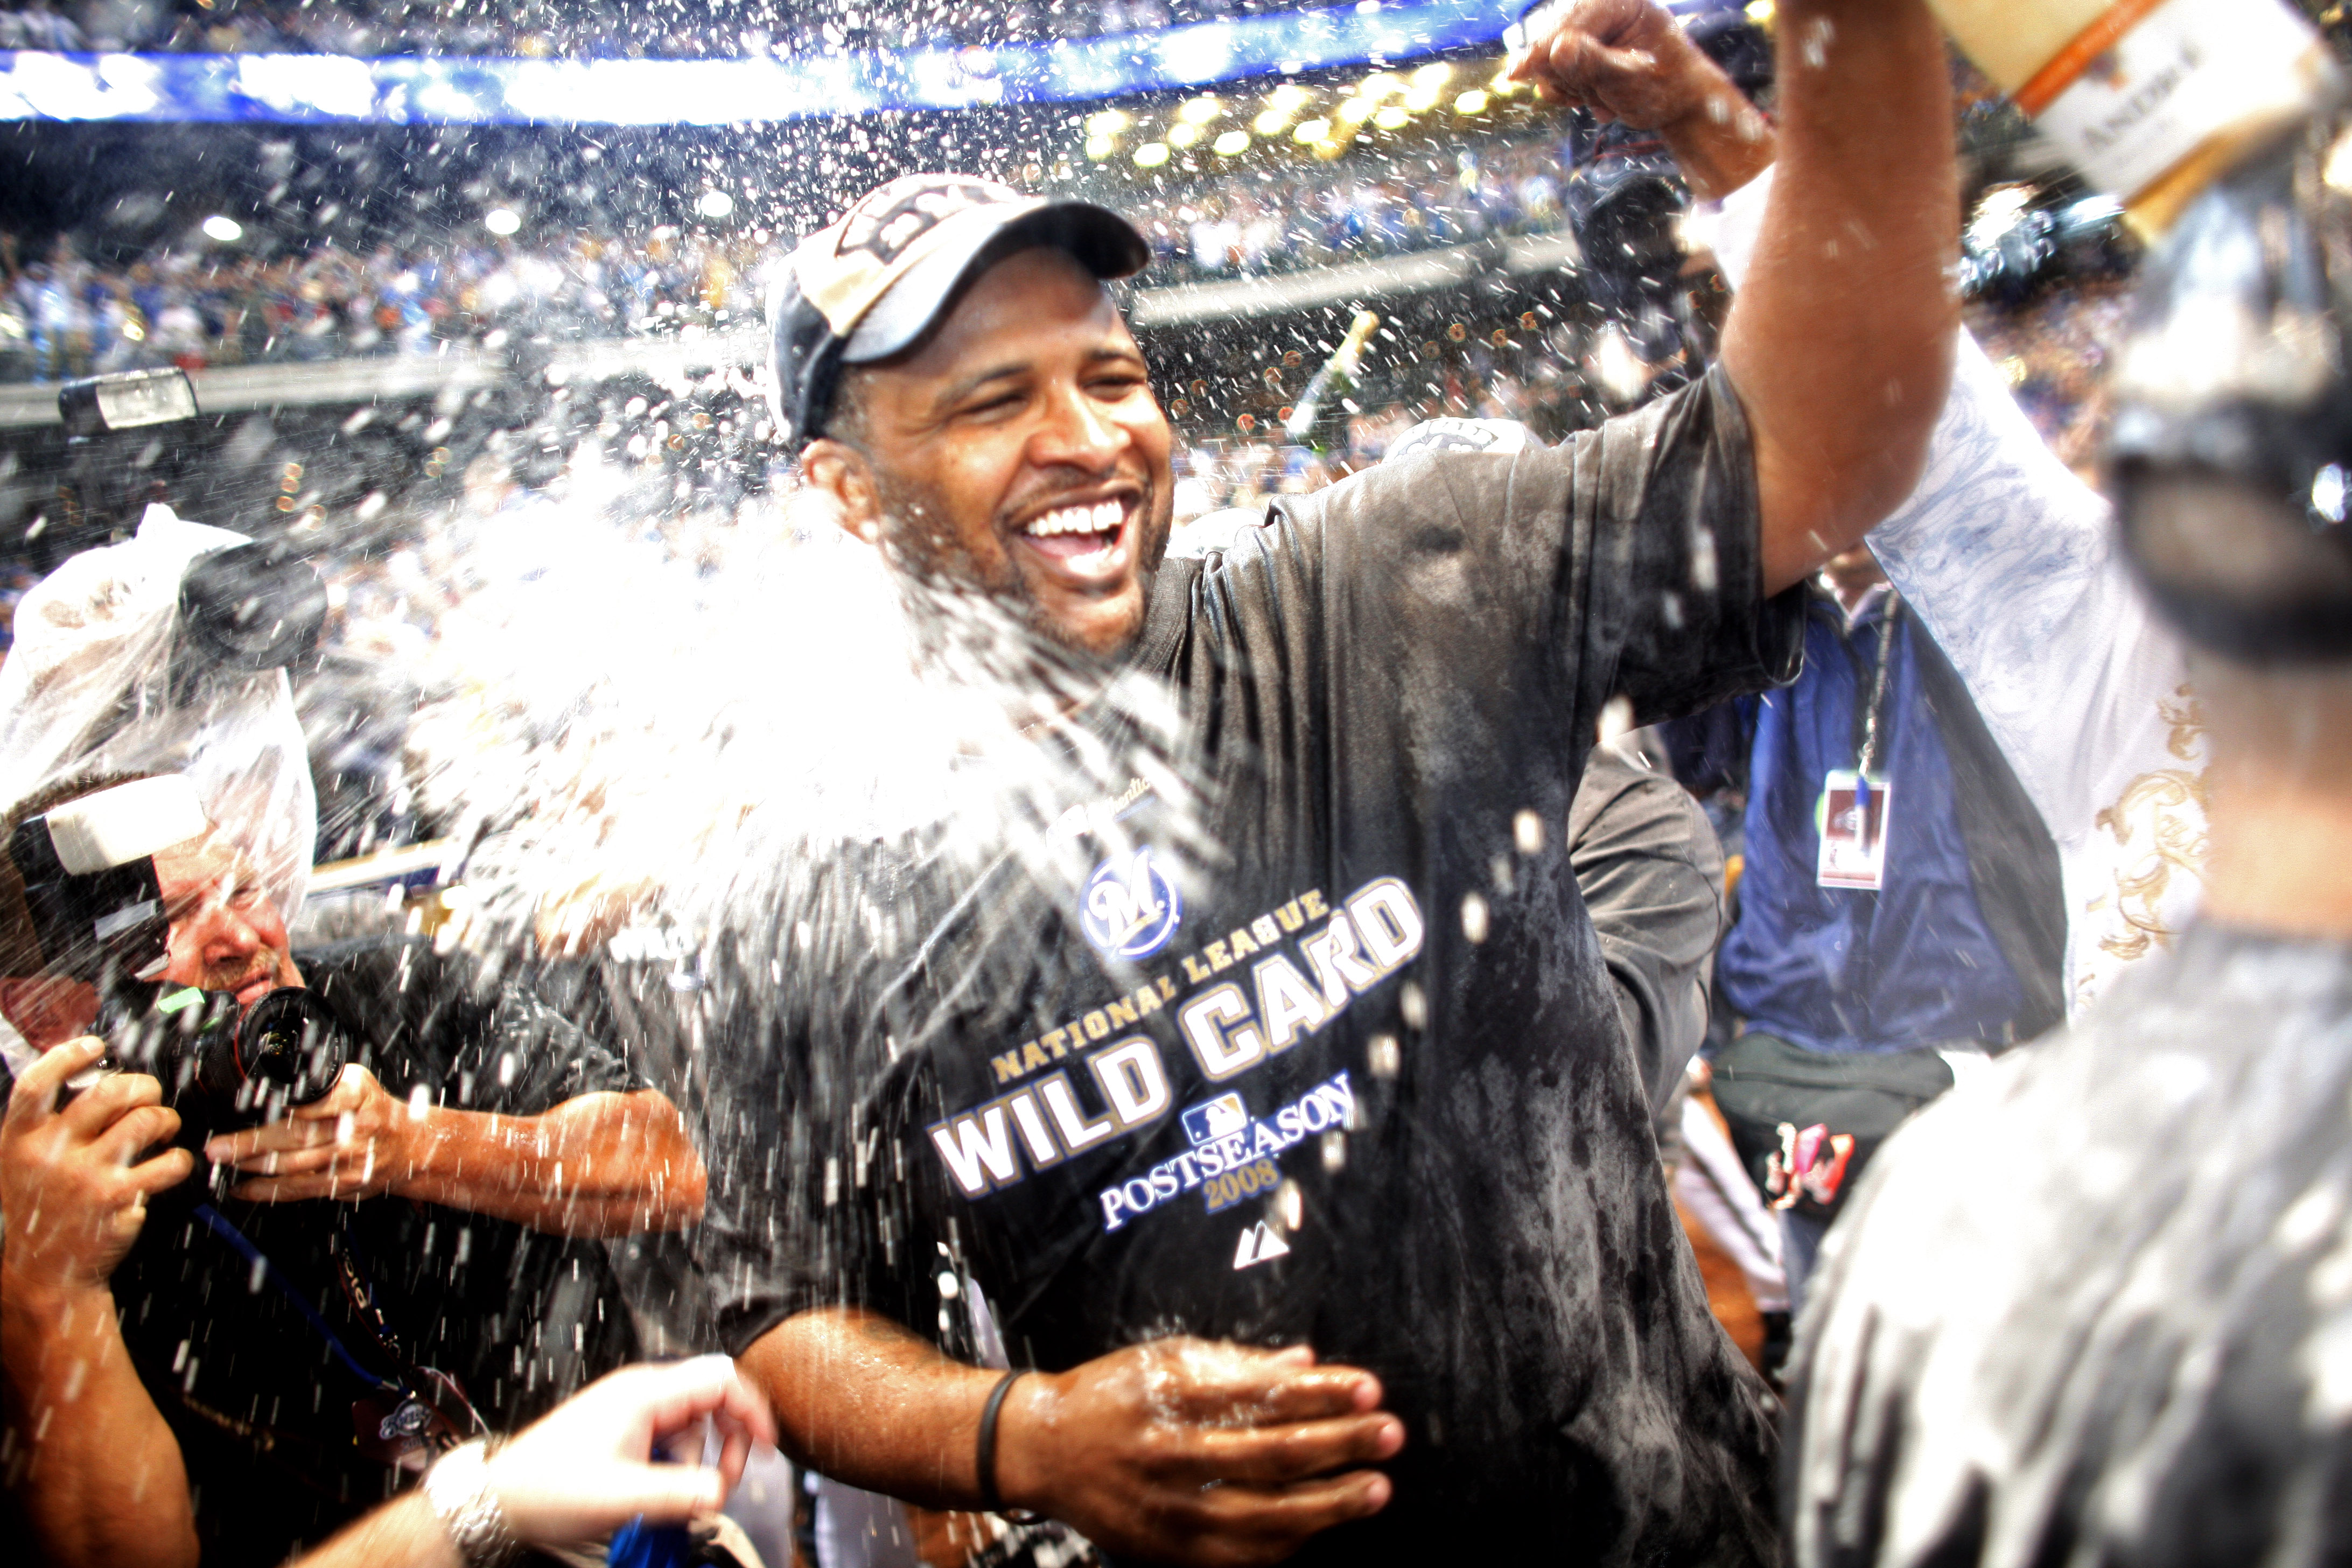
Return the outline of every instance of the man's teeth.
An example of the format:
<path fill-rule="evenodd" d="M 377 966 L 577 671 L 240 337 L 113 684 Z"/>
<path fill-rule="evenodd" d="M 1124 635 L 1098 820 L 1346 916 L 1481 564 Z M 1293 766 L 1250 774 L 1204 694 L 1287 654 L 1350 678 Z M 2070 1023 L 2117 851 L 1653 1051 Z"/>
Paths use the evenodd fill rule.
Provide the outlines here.
<path fill-rule="evenodd" d="M 1123 515 L 1123 504 L 1115 499 L 1090 506 L 1063 508 L 1041 516 L 1023 530 L 1032 537 L 1045 537 L 1066 533 L 1110 531 L 1119 528 Z"/>

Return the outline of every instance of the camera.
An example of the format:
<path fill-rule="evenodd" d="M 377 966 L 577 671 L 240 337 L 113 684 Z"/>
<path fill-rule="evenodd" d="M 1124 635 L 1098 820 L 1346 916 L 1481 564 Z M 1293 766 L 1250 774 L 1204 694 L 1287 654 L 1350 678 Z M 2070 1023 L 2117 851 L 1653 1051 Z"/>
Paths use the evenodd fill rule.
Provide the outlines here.
<path fill-rule="evenodd" d="M 172 1007 L 186 992 L 164 997 L 158 1010 L 109 1052 L 117 1068 L 150 1073 L 161 1081 L 166 1100 L 183 1116 L 183 1142 L 199 1143 L 212 1134 L 278 1119 L 290 1108 L 314 1103 L 332 1089 L 344 1066 L 355 1058 L 352 1034 L 331 1005 L 302 987 L 278 987 L 242 1013 L 233 994 L 198 992 L 186 1006 Z"/>
<path fill-rule="evenodd" d="M 165 995 L 160 978 L 168 960 L 170 918 L 153 860 L 156 852 L 210 831 L 194 787 L 184 776 L 167 774 L 120 783 L 24 818 L 11 832 L 6 848 L 18 877 L 45 974 L 89 987 L 98 1000 L 94 1031 L 109 1043 L 100 1070 L 138 1070 L 155 1075 L 184 1122 L 183 1142 L 272 1119 L 325 1096 L 356 1052 L 353 1034 L 330 1005 L 301 987 L 279 987 L 242 1013 L 234 995 L 180 988 Z"/>

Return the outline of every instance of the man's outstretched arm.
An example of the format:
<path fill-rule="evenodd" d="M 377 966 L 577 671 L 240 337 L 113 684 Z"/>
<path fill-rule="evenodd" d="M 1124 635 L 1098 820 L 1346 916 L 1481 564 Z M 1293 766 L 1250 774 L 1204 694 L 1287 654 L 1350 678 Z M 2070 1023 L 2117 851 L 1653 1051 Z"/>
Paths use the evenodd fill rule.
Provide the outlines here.
<path fill-rule="evenodd" d="M 1940 34 L 1919 0 L 1784 0 L 1778 12 L 1779 167 L 1753 268 L 1726 326 L 1722 359 L 1749 416 L 1759 490 L 1765 590 L 1777 593 L 1861 539 L 1915 488 L 1949 382 L 1958 309 L 1948 270 L 1957 252 L 1958 198 L 1947 60 Z M 1646 0 L 1580 0 L 1564 8 L 1516 68 L 1559 100 L 1598 106 L 1632 123 L 1660 128 L 1702 186 L 1731 189 L 1773 161 L 1771 144 L 1742 120 L 1728 82 L 1705 88 L 1693 118 L 1689 87 L 1713 69 L 1683 39 L 1663 40 Z"/>
<path fill-rule="evenodd" d="M 1358 1369 L 1318 1366 L 1304 1348 L 1277 1352 L 1172 1338 L 1130 1347 L 1060 1373 L 1029 1373 L 1014 1384 L 1000 1415 L 996 1482 L 1004 1502 L 1062 1519 L 1107 1549 L 1155 1561 L 1240 1563 L 1278 1563 L 1323 1529 L 1377 1511 L 1390 1497 L 1387 1478 L 1360 1467 L 1393 1457 L 1404 1440 L 1402 1422 L 1380 1410 L 1379 1380 Z M 837 1479 L 932 1507 L 970 1510 L 982 1505 L 976 1440 L 984 1403 L 1003 1373 L 954 1362 L 890 1319 L 863 1309 L 841 1308 L 803 1311 L 766 1332 L 739 1357 L 739 1367 L 772 1405 L 785 1451 Z"/>
<path fill-rule="evenodd" d="M 367 1068 L 353 1065 L 329 1095 L 269 1125 L 212 1139 L 205 1154 L 244 1175 L 232 1195 L 256 1203 L 328 1198 L 349 1202 L 385 1194 L 436 1203 L 562 1236 L 607 1237 L 683 1228 L 701 1217 L 705 1170 L 677 1109 L 657 1089 L 580 1094 L 537 1116 L 504 1116 L 404 1100 L 387 1091 Z"/>

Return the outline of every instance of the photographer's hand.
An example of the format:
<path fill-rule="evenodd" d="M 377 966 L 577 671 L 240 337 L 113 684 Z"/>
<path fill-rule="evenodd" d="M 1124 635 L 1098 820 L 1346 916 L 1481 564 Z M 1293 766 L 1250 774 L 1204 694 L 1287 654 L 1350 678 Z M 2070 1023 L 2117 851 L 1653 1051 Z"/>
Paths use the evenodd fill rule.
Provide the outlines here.
<path fill-rule="evenodd" d="M 10 1294 L 101 1291 L 143 1226 L 147 1197 L 184 1181 L 194 1166 L 186 1150 L 172 1149 L 142 1162 L 141 1154 L 177 1134 L 179 1115 L 163 1105 L 159 1080 L 146 1074 L 110 1073 L 61 1107 L 57 1100 L 67 1080 L 100 1061 L 105 1042 L 84 1037 L 50 1049 L 16 1082 L 0 1126 L 0 1216 L 5 1216 L 5 1239 L 0 1267 Z"/>
<path fill-rule="evenodd" d="M 251 1179 L 238 1183 L 232 1194 L 244 1201 L 268 1202 L 326 1198 L 352 1202 L 394 1191 L 421 1163 L 424 1119 L 387 1091 L 365 1066 L 346 1065 L 333 1089 L 314 1103 L 291 1109 L 286 1120 L 208 1141 L 205 1152 L 214 1163 L 230 1165 Z"/>
<path fill-rule="evenodd" d="M 139 1379 L 121 1339 L 110 1279 L 144 1226 L 146 1198 L 187 1178 L 194 1160 L 181 1148 L 142 1160 L 142 1153 L 177 1132 L 179 1119 L 162 1104 L 159 1082 L 148 1075 L 114 1073 L 59 1107 L 59 1089 L 103 1055 L 103 1042 L 84 1037 L 49 1049 L 16 1084 L 0 1125 L 0 1214 L 6 1237 L 0 1248 L 0 1399 L 25 1456 L 5 1472 L 36 1561 L 85 1563 L 193 1564 L 198 1553 L 188 1490 L 176 1443 Z"/>

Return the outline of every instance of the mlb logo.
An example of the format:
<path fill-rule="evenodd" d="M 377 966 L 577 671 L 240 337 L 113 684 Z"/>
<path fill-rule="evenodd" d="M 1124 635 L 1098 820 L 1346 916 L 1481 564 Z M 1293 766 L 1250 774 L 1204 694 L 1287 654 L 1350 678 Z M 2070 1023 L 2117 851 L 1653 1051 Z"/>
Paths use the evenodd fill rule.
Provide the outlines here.
<path fill-rule="evenodd" d="M 1196 1146 L 1229 1136 L 1245 1130 L 1249 1121 L 1248 1114 L 1239 1093 L 1227 1093 L 1213 1100 L 1188 1109 L 1181 1113 L 1181 1124 L 1191 1142 Z"/>

